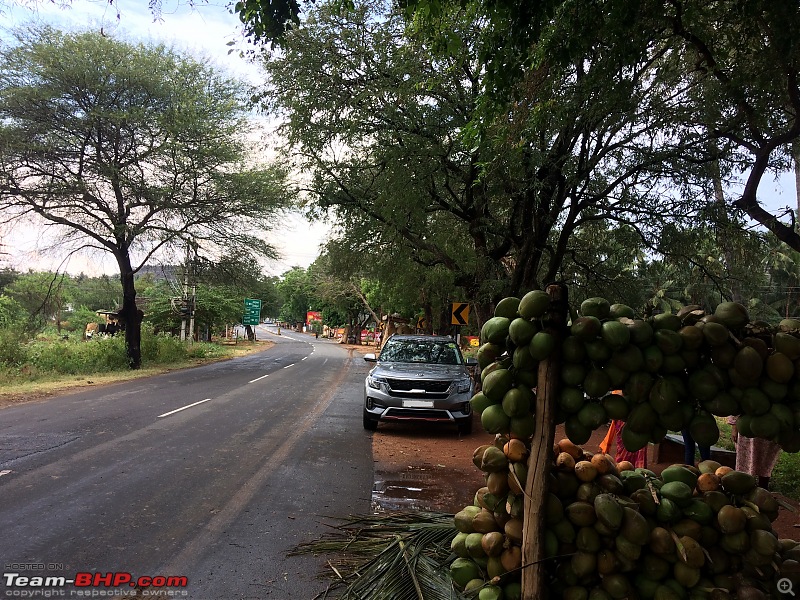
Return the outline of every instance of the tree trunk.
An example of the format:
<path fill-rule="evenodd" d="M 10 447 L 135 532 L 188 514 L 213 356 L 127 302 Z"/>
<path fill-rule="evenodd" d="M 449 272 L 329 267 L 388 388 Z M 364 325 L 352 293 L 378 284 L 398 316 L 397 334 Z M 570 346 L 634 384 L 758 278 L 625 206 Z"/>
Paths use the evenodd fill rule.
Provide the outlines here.
<path fill-rule="evenodd" d="M 800 217 L 800 141 L 795 141 L 792 145 L 792 156 L 794 164 L 794 169 L 796 192 L 797 217 Z M 795 230 L 800 229 L 800 225 L 796 224 Z"/>
<path fill-rule="evenodd" d="M 353 283 L 350 284 L 353 290 L 359 298 L 364 306 L 375 321 L 377 327 L 381 322 L 380 317 L 376 314 L 372 308 L 364 295 L 361 291 L 360 288 Z"/>
<path fill-rule="evenodd" d="M 130 369 L 138 369 L 141 365 L 141 325 L 143 314 L 136 306 L 136 293 L 134 281 L 134 273 L 127 254 L 118 258 L 118 263 L 120 267 L 120 277 L 123 293 L 123 299 L 119 317 L 125 328 L 125 338 L 126 348 Z"/>
<path fill-rule="evenodd" d="M 425 331 L 426 334 L 433 334 L 433 310 L 432 306 L 430 302 L 425 302 L 424 307 Z"/>

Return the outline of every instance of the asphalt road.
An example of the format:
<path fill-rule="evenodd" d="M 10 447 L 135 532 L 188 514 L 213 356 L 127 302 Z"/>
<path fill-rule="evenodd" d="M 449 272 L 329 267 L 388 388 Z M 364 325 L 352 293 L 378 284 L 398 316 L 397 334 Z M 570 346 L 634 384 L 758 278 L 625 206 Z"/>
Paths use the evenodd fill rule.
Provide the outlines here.
<path fill-rule="evenodd" d="M 134 577 L 175 576 L 189 579 L 186 588 L 170 588 L 176 597 L 210 600 L 237 598 L 311 599 L 327 587 L 318 576 L 325 559 L 311 556 L 286 557 L 298 543 L 316 539 L 330 530 L 331 517 L 369 513 L 373 480 L 371 438 L 361 427 L 361 387 L 368 365 L 333 342 L 293 333 L 277 336 L 261 330 L 258 336 L 277 342 L 275 347 L 255 355 L 127 383 L 84 391 L 0 411 L 0 560 L 3 566 L 0 597 L 30 597 L 35 588 L 5 574 L 74 578 L 75 573 L 129 573 Z M 67 584 L 61 598 L 100 592 L 99 597 L 138 593 L 134 586 L 77 588 Z"/>

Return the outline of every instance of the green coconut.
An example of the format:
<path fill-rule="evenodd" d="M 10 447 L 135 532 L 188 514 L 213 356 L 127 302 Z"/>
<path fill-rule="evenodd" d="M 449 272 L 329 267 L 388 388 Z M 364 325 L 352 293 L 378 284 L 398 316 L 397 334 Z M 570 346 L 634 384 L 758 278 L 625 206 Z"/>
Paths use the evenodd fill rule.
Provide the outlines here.
<path fill-rule="evenodd" d="M 542 317 L 548 309 L 550 302 L 549 294 L 541 290 L 532 290 L 524 295 L 520 300 L 518 306 L 517 311 L 520 316 L 527 319 L 537 319 Z"/>
<path fill-rule="evenodd" d="M 499 301 L 495 307 L 494 316 L 497 317 L 501 317 L 509 319 L 513 319 L 517 317 L 518 307 L 520 303 L 520 299 L 516 297 L 506 297 Z"/>
<path fill-rule="evenodd" d="M 725 326 L 732 330 L 738 330 L 745 326 L 750 320 L 747 309 L 741 304 L 737 302 L 721 302 L 715 309 L 713 315 Z"/>
<path fill-rule="evenodd" d="M 599 297 L 592 297 L 583 301 L 580 306 L 580 314 L 584 316 L 590 316 L 595 317 L 600 320 L 608 319 L 610 315 L 610 303 L 605 298 Z"/>

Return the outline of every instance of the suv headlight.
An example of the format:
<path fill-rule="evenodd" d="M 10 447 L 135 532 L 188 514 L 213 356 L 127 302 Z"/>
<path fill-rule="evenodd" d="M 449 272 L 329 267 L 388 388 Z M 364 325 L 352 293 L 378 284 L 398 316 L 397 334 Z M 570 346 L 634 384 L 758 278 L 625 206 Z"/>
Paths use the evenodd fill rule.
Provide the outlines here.
<path fill-rule="evenodd" d="M 377 389 L 381 389 L 381 384 L 386 383 L 384 379 L 376 377 L 369 375 L 366 380 L 367 384 L 370 388 Z"/>
<path fill-rule="evenodd" d="M 471 379 L 465 379 L 457 381 L 457 393 L 462 393 L 469 392 L 471 388 Z"/>

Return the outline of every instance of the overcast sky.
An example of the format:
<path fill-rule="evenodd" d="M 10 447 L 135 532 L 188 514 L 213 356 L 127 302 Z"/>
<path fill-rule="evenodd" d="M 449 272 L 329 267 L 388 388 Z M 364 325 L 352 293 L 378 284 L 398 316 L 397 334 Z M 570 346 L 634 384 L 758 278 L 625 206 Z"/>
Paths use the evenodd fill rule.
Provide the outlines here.
<path fill-rule="evenodd" d="M 73 0 L 65 9 L 45 0 L 38 1 L 32 9 L 0 0 L 0 27 L 5 29 L 33 21 L 45 22 L 62 29 L 93 29 L 133 42 L 167 43 L 180 50 L 208 60 L 217 68 L 255 85 L 264 80 L 260 68 L 240 58 L 239 51 L 246 48 L 238 17 L 229 13 L 225 3 L 212 1 L 191 7 L 184 1 L 165 0 L 162 5 L 161 19 L 156 21 L 144 0 L 120 0 L 111 5 L 105 0 Z M 3 234 L 2 239 L 12 257 L 4 262 L 19 270 L 36 269 L 63 270 L 76 274 L 82 271 L 92 275 L 117 273 L 117 267 L 111 255 L 71 256 L 65 263 L 65 256 L 45 249 L 50 241 L 46 230 L 36 231 L 31 228 L 16 228 Z M 281 221 L 279 228 L 267 237 L 285 255 L 282 260 L 266 264 L 265 271 L 271 275 L 279 275 L 293 266 L 307 267 L 318 255 L 318 247 L 327 232 L 325 224 L 310 224 L 297 215 Z"/>

